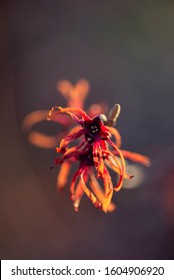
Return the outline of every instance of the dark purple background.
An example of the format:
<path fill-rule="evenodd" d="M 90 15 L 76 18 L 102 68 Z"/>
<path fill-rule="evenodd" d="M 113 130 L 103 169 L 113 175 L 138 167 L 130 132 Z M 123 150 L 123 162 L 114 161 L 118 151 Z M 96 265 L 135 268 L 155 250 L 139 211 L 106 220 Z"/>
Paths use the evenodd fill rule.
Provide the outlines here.
<path fill-rule="evenodd" d="M 1 32 L 1 120 L 1 145 L 0 224 L 0 259 L 172 259 L 174 255 L 174 111 L 174 38 L 173 32 L 174 22 L 174 1 L 125 1 L 60 1 L 56 0 L 48 1 L 15 0 L 2 2 L 0 20 Z M 64 195 L 56 191 L 56 170 L 48 170 L 54 156 L 54 150 L 39 149 L 29 144 L 21 129 L 21 122 L 29 112 L 39 109 L 48 109 L 55 105 L 65 105 L 65 101 L 55 88 L 57 80 L 67 79 L 74 83 L 80 78 L 87 78 L 92 86 L 85 107 L 94 102 L 107 102 L 110 107 L 116 102 L 121 104 L 122 109 L 118 124 L 118 128 L 122 135 L 124 148 L 149 155 L 152 160 L 152 167 L 143 169 L 147 179 L 136 189 L 129 190 L 123 189 L 113 197 L 118 208 L 116 212 L 107 215 L 96 210 L 91 204 L 89 200 L 84 197 L 80 206 L 80 213 L 75 213 L 69 199 L 68 185 Z M 49 124 L 36 126 L 43 131 L 53 133 L 60 127 Z"/>

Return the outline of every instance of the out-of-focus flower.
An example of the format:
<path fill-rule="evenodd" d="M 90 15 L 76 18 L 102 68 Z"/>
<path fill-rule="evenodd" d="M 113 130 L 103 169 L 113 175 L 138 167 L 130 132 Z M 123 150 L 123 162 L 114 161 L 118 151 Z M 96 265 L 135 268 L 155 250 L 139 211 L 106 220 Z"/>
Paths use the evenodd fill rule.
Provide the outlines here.
<path fill-rule="evenodd" d="M 51 136 L 32 129 L 35 124 L 40 122 L 47 121 L 47 116 L 50 110 L 38 110 L 28 114 L 24 119 L 22 123 L 22 128 L 27 134 L 29 142 L 38 147 L 43 148 L 48 148 L 48 149 L 56 147 L 58 143 L 66 134 L 69 129 L 73 124 L 72 120 L 69 117 L 60 115 L 56 117 L 56 119 L 52 118 L 52 121 L 58 123 L 62 128 L 61 132 L 56 135 Z M 62 95 L 66 100 L 68 107 L 72 107 L 83 108 L 84 106 L 84 101 L 89 93 L 90 85 L 88 81 L 84 79 L 80 79 L 74 86 L 67 80 L 61 80 L 57 82 L 56 88 Z M 92 104 L 88 110 L 88 115 L 93 116 L 107 110 L 107 106 L 104 104 Z"/>
<path fill-rule="evenodd" d="M 108 118 L 103 114 L 97 115 L 92 118 L 84 111 L 82 109 L 69 107 L 65 108 L 60 107 L 53 107 L 48 116 L 48 120 L 56 120 L 63 113 L 70 115 L 73 120 L 77 122 L 78 125 L 73 128 L 66 137 L 61 140 L 60 146 L 56 148 L 57 153 L 61 154 L 59 158 L 55 158 L 55 164 L 62 166 L 58 178 L 58 185 L 59 189 L 63 189 L 66 183 L 68 172 L 70 167 L 73 162 L 79 162 L 79 167 L 72 180 L 70 187 L 71 198 L 73 201 L 76 212 L 83 194 L 84 192 L 92 202 L 96 208 L 99 208 L 105 212 L 109 211 L 113 211 L 115 207 L 111 201 L 114 191 L 118 191 L 121 189 L 123 182 L 123 178 L 129 179 L 133 177 L 126 172 L 126 169 L 124 156 L 134 161 L 140 162 L 146 165 L 149 165 L 149 159 L 141 155 L 118 149 L 121 145 L 121 138 L 119 132 L 110 125 L 114 125 L 120 112 L 120 107 L 117 103 L 109 113 Z M 111 177 L 109 173 L 109 168 L 116 172 L 119 176 L 118 182 L 114 185 Z M 104 185 L 104 188 L 101 187 L 97 180 L 99 177 Z M 82 139 L 74 146 L 70 145 L 77 139 Z M 114 136 L 115 140 L 113 142 L 110 138 Z M 90 188 L 86 186 L 88 181 L 89 181 Z"/>

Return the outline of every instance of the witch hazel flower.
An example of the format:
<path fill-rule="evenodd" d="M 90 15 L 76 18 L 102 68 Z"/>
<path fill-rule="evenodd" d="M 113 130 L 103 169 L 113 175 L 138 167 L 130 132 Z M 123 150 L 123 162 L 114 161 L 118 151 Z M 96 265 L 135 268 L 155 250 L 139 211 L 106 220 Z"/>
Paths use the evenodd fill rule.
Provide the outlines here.
<path fill-rule="evenodd" d="M 105 212 L 111 212 L 116 208 L 115 204 L 111 201 L 115 191 L 118 192 L 122 187 L 124 179 L 131 179 L 133 176 L 126 171 L 126 166 L 125 159 L 148 166 L 150 162 L 148 158 L 142 155 L 121 149 L 121 137 L 119 131 L 114 127 L 120 112 L 120 104 L 115 104 L 106 117 L 107 110 L 107 105 L 102 103 L 96 104 L 92 104 L 85 113 L 84 109 L 84 102 L 88 94 L 90 87 L 89 82 L 84 79 L 79 79 L 75 85 L 66 80 L 62 80 L 58 81 L 56 88 L 66 100 L 66 108 L 54 106 L 51 110 L 38 110 L 31 113 L 26 116 L 22 124 L 23 129 L 28 135 L 29 142 L 36 146 L 43 148 L 55 148 L 58 155 L 54 160 L 55 165 L 59 166 L 59 171 L 57 177 L 57 184 L 58 190 L 63 190 L 67 184 L 71 168 L 75 162 L 78 166 L 76 171 L 72 178 L 70 186 L 70 196 L 74 206 L 75 211 L 78 211 L 81 200 L 84 194 L 88 197 L 95 207 Z M 34 125 L 47 120 L 47 119 L 61 126 L 61 131 L 55 135 L 50 136 L 33 129 Z M 113 182 L 111 174 L 113 170 L 117 175 L 118 180 Z"/>
<path fill-rule="evenodd" d="M 119 149 L 121 146 L 121 137 L 117 129 L 113 127 L 115 124 L 120 112 L 120 104 L 116 104 L 110 111 L 107 118 L 103 113 L 92 117 L 80 108 L 70 107 L 64 107 L 56 106 L 51 109 L 48 115 L 48 120 L 54 120 L 54 121 L 64 114 L 69 115 L 76 124 L 62 140 L 56 150 L 59 156 L 54 159 L 56 165 L 60 166 L 60 169 L 58 177 L 58 189 L 61 190 L 65 187 L 67 180 L 70 168 L 74 162 L 78 162 L 79 166 L 72 179 L 70 186 L 70 194 L 75 210 L 78 211 L 79 205 L 83 194 L 86 194 L 96 208 L 98 208 L 105 212 L 111 212 L 115 209 L 115 205 L 111 202 L 114 191 L 118 192 L 122 187 L 124 178 L 126 179 L 130 179 L 134 176 L 127 173 L 126 169 L 125 158 L 141 163 L 147 166 L 151 163 L 148 158 L 139 154 Z M 110 169 L 118 174 L 118 181 L 113 183 L 110 173 Z M 101 187 L 99 180 L 103 183 Z"/>

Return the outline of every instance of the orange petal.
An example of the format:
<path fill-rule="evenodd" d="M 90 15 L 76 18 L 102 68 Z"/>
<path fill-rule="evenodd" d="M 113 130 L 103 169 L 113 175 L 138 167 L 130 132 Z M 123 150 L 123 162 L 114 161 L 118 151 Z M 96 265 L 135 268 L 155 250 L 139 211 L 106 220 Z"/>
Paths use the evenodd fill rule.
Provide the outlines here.
<path fill-rule="evenodd" d="M 75 86 L 75 87 L 71 89 L 69 93 L 69 97 L 67 101 L 68 103 L 68 107 L 84 108 L 83 107 L 84 103 L 84 99 L 85 99 L 88 93 L 89 89 L 89 85 L 88 81 L 84 80 L 79 80 Z"/>
<path fill-rule="evenodd" d="M 74 195 L 74 208 L 77 213 L 79 206 L 79 205 L 82 197 L 84 193 L 84 192 L 81 180 L 79 180 L 79 181 L 76 188 Z"/>
<path fill-rule="evenodd" d="M 41 121 L 46 121 L 47 119 L 47 117 L 49 110 L 38 110 L 33 112 L 32 112 L 25 117 L 22 123 L 22 128 L 24 131 L 28 131 L 33 125 Z"/>
<path fill-rule="evenodd" d="M 85 99 L 88 93 L 90 86 L 88 81 L 84 79 L 81 79 L 80 81 L 79 79 L 74 87 L 70 82 L 66 80 L 62 80 L 57 83 L 57 90 L 60 91 L 63 96 L 67 99 L 67 103 L 68 107 L 84 108 L 83 107 L 84 103 L 84 99 Z"/>
<path fill-rule="evenodd" d="M 83 170 L 84 169 L 80 168 L 78 170 L 74 175 L 72 179 L 70 187 L 70 192 L 71 198 L 74 202 L 75 198 L 75 186 L 78 179 L 81 174 L 82 174 Z"/>
<path fill-rule="evenodd" d="M 113 195 L 113 189 L 110 189 L 110 190 L 106 196 L 105 197 L 104 201 L 102 205 L 102 210 L 105 212 L 107 212 L 110 204 L 111 204 L 111 200 Z"/>
<path fill-rule="evenodd" d="M 81 126 L 79 125 L 77 126 L 76 126 L 69 130 L 69 134 L 73 134 L 77 132 L 81 129 Z"/>
<path fill-rule="evenodd" d="M 109 132 L 113 135 L 114 135 L 116 142 L 117 147 L 121 147 L 121 136 L 117 129 L 116 129 L 112 127 L 110 127 L 108 126 L 107 128 Z"/>
<path fill-rule="evenodd" d="M 98 168 L 99 162 L 98 148 L 99 150 L 99 144 L 96 140 L 93 144 L 93 159 L 94 165 L 97 171 Z"/>
<path fill-rule="evenodd" d="M 78 98 L 79 96 L 79 98 L 84 100 L 88 93 L 90 88 L 90 86 L 89 82 L 85 79 L 82 79 L 78 80 L 75 86 L 75 88 L 79 93 Z"/>
<path fill-rule="evenodd" d="M 114 165 L 115 167 L 115 171 L 120 175 L 122 173 L 122 169 L 120 160 L 109 150 L 103 150 L 103 154 L 107 156 L 106 159 L 106 163 L 109 162 L 109 163 Z"/>
<path fill-rule="evenodd" d="M 81 175 L 81 179 L 82 185 L 84 191 L 88 197 L 92 202 L 96 208 L 100 208 L 101 207 L 101 203 L 99 202 L 95 196 L 87 187 L 85 183 L 83 178 L 84 174 L 84 171 Z"/>
<path fill-rule="evenodd" d="M 58 80 L 56 87 L 59 92 L 60 90 L 60 92 L 65 98 L 69 98 L 69 92 L 73 89 L 73 85 L 67 80 L 60 80 L 59 82 Z"/>
<path fill-rule="evenodd" d="M 65 186 L 67 182 L 69 171 L 71 166 L 70 162 L 66 161 L 65 162 L 61 164 L 59 172 L 57 178 L 57 184 L 58 190 L 61 190 L 59 191 L 63 190 L 63 189 Z"/>
<path fill-rule="evenodd" d="M 92 190 L 94 194 L 101 203 L 102 204 L 104 203 L 105 197 L 104 192 L 93 173 L 91 173 L 90 176 L 90 185 Z M 106 210 L 110 212 L 114 211 L 116 207 L 114 203 L 111 202 L 107 205 Z"/>
<path fill-rule="evenodd" d="M 93 145 L 93 159 L 95 167 L 97 171 L 97 177 L 103 177 L 104 166 L 104 162 L 103 158 L 102 149 L 100 143 L 97 141 L 95 141 Z"/>
<path fill-rule="evenodd" d="M 106 167 L 104 167 L 104 177 L 103 179 L 105 191 L 105 195 L 106 197 L 112 188 L 113 190 L 113 186 L 112 182 L 111 177 Z"/>
<path fill-rule="evenodd" d="M 48 136 L 38 132 L 34 131 L 32 133 L 31 131 L 28 135 L 29 142 L 38 147 L 44 148 L 48 149 L 56 147 L 56 146 L 59 141 L 59 137 L 55 136 Z"/>
<path fill-rule="evenodd" d="M 52 120 L 51 119 L 54 113 L 54 116 L 58 115 L 56 114 L 64 113 L 69 114 L 75 121 L 80 122 L 80 120 L 76 115 L 80 116 L 81 117 L 85 120 L 91 120 L 91 119 L 86 113 L 84 110 L 77 108 L 68 107 L 64 108 L 60 106 L 54 106 L 50 111 L 47 118 L 48 120 Z"/>
<path fill-rule="evenodd" d="M 131 152 L 126 150 L 121 150 L 122 153 L 124 157 L 131 160 L 131 161 L 140 163 L 146 166 L 150 166 L 150 159 L 147 157 L 140 154 Z"/>
<path fill-rule="evenodd" d="M 53 112 L 51 109 L 47 115 L 47 120 L 50 121 L 55 122 L 65 127 L 65 128 L 70 127 L 68 126 L 72 124 L 72 122 L 71 118 L 67 115 L 65 115 L 57 114 L 57 112 L 53 110 Z"/>
<path fill-rule="evenodd" d="M 119 191 L 121 188 L 123 183 L 123 179 L 125 172 L 125 161 L 122 153 L 120 149 L 119 151 L 119 148 L 109 139 L 107 142 L 115 149 L 119 156 L 121 160 L 121 169 L 119 181 L 117 185 L 114 189 L 114 190 Z"/>
<path fill-rule="evenodd" d="M 120 172 L 120 168 L 117 167 L 113 159 L 108 158 L 108 160 L 105 160 L 106 165 L 114 171 L 119 174 Z M 134 176 L 130 174 L 126 171 L 125 170 L 124 177 L 126 179 L 130 179 L 134 177 Z"/>
<path fill-rule="evenodd" d="M 85 130 L 83 129 L 80 130 L 72 134 L 67 135 L 66 137 L 61 140 L 60 145 L 60 151 L 62 148 L 62 152 L 64 149 L 64 153 L 65 152 L 69 144 L 76 139 L 82 136 L 83 134 L 84 136 Z"/>

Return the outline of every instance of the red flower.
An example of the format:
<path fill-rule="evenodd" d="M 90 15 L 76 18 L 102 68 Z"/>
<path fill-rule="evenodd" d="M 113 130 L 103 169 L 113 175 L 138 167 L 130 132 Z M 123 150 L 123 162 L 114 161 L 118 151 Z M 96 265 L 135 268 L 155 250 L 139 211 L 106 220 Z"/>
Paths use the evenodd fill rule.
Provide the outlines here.
<path fill-rule="evenodd" d="M 74 127 L 66 137 L 61 140 L 60 146 L 56 148 L 57 153 L 62 153 L 60 157 L 55 159 L 55 164 L 61 165 L 61 170 L 58 179 L 59 189 L 62 189 L 66 183 L 66 179 L 70 165 L 74 162 L 79 162 L 79 167 L 72 180 L 70 187 L 71 198 L 73 201 L 76 212 L 83 194 L 84 192 L 92 202 L 95 207 L 99 208 L 105 212 L 109 211 L 113 211 L 114 207 L 111 201 L 113 194 L 113 190 L 118 191 L 121 189 L 123 182 L 123 178 L 129 179 L 133 177 L 126 172 L 125 167 L 125 162 L 123 154 L 127 154 L 128 157 L 134 160 L 140 161 L 145 164 L 149 163 L 149 159 L 143 156 L 125 151 L 122 152 L 119 148 L 121 144 L 121 138 L 119 133 L 115 128 L 108 126 L 114 124 L 120 112 L 120 107 L 117 103 L 110 112 L 108 119 L 102 114 L 91 118 L 84 110 L 77 108 L 71 108 L 53 107 L 48 116 L 48 120 L 56 119 L 61 113 L 65 113 L 71 116 L 72 119 L 77 122 L 78 126 Z M 108 170 L 108 167 L 118 173 L 119 177 L 118 182 L 114 186 Z M 96 178 L 101 178 L 104 188 L 101 188 Z M 82 140 L 75 146 L 69 146 L 77 139 Z M 115 138 L 115 143 L 110 139 L 113 135 Z M 87 181 L 89 181 L 90 188 L 86 186 Z"/>
<path fill-rule="evenodd" d="M 47 110 L 39 110 L 31 113 L 26 116 L 22 124 L 23 128 L 28 134 L 29 141 L 34 145 L 44 148 L 51 148 L 56 147 L 59 142 L 61 144 L 55 149 L 60 156 L 54 160 L 56 165 L 61 166 L 57 178 L 57 184 L 59 191 L 65 187 L 70 169 L 74 162 L 80 163 L 78 169 L 74 175 L 70 187 L 70 194 L 76 211 L 78 210 L 79 204 L 84 193 L 86 194 L 95 206 L 106 212 L 115 210 L 115 206 L 111 201 L 114 191 L 119 191 L 122 186 L 124 178 L 129 179 L 133 177 L 126 172 L 125 162 L 125 158 L 148 166 L 150 162 L 148 158 L 139 154 L 120 149 L 121 145 L 121 137 L 117 129 L 113 128 L 120 113 L 120 106 L 117 104 L 110 110 L 107 118 L 104 114 L 107 110 L 106 104 L 95 104 L 91 105 L 87 112 L 83 111 L 84 101 L 88 93 L 90 87 L 87 80 L 81 79 L 73 86 L 68 80 L 62 80 L 57 83 L 57 88 L 66 100 L 67 104 L 67 108 L 57 107 L 53 107 L 51 111 Z M 36 123 L 47 120 L 47 115 L 49 120 L 58 123 L 62 128 L 61 132 L 53 136 L 46 135 L 40 132 L 31 129 Z M 111 170 L 118 174 L 118 181 L 113 184 L 111 176 L 109 172 Z"/>

